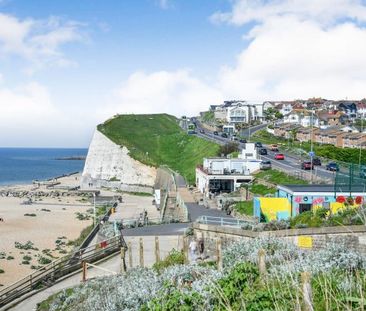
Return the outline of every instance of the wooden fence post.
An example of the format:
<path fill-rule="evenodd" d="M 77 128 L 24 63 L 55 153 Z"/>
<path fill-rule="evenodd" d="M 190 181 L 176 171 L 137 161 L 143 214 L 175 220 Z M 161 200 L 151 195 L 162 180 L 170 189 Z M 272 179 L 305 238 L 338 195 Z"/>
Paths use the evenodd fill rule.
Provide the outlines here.
<path fill-rule="evenodd" d="M 183 250 L 184 258 L 184 262 L 186 265 L 189 261 L 188 256 L 188 237 L 183 237 Z"/>
<path fill-rule="evenodd" d="M 82 282 L 85 282 L 87 278 L 87 266 L 86 261 L 82 261 Z"/>
<path fill-rule="evenodd" d="M 139 244 L 139 248 L 140 262 L 140 267 L 144 267 L 144 260 L 143 245 L 143 240 L 140 236 Z"/>
<path fill-rule="evenodd" d="M 302 291 L 303 301 L 304 311 L 314 311 L 312 297 L 312 291 L 310 281 L 310 273 L 308 272 L 302 272 L 301 275 Z"/>
<path fill-rule="evenodd" d="M 128 241 L 128 246 L 129 262 L 129 267 L 132 268 L 133 268 L 133 264 L 132 253 L 132 245 L 131 240 L 129 243 Z"/>
<path fill-rule="evenodd" d="M 265 251 L 264 249 L 260 249 L 258 252 L 258 264 L 259 272 L 261 277 L 266 277 L 267 272 L 266 268 L 265 257 Z"/>
<path fill-rule="evenodd" d="M 217 264 L 217 268 L 220 272 L 223 268 L 222 253 L 222 241 L 221 237 L 219 237 L 216 243 L 216 248 Z"/>
<path fill-rule="evenodd" d="M 155 238 L 155 261 L 157 264 L 160 260 L 160 251 L 159 238 L 157 235 Z"/>
<path fill-rule="evenodd" d="M 125 248 L 123 247 L 122 246 L 120 251 L 121 257 L 121 265 L 120 269 L 121 273 L 125 273 L 126 271 L 125 256 Z"/>

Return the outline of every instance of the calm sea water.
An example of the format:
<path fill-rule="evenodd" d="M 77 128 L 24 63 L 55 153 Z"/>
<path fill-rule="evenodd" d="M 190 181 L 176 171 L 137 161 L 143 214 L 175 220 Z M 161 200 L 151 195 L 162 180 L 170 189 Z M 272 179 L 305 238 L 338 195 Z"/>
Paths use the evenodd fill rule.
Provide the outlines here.
<path fill-rule="evenodd" d="M 24 184 L 30 182 L 35 179 L 43 180 L 69 173 L 83 170 L 85 160 L 56 160 L 60 158 L 76 156 L 87 156 L 87 149 L 66 149 L 26 148 L 0 148 L 0 185 Z"/>

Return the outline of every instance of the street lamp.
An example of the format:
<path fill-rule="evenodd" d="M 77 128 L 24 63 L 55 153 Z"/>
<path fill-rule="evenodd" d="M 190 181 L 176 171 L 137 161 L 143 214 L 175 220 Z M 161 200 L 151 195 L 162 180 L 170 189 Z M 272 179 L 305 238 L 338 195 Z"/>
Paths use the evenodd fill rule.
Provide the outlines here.
<path fill-rule="evenodd" d="M 312 108 L 311 113 L 311 149 L 310 153 L 311 161 L 311 183 L 313 183 L 313 159 L 314 155 L 313 148 L 313 114 L 314 110 Z"/>
<path fill-rule="evenodd" d="M 94 191 L 93 193 L 93 207 L 94 219 L 93 224 L 95 227 L 96 223 L 96 195 Z"/>

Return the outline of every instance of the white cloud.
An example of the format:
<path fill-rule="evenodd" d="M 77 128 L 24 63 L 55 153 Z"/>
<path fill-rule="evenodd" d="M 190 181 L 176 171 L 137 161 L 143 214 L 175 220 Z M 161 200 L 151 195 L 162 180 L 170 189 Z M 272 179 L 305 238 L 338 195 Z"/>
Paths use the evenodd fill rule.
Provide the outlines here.
<path fill-rule="evenodd" d="M 362 98 L 366 96 L 362 85 L 366 85 L 366 60 L 364 56 L 366 52 L 366 29 L 358 23 L 366 20 L 366 8 L 361 1 L 351 0 L 333 0 L 311 1 L 307 0 L 281 1 L 247 1 L 243 0 L 234 2 L 232 11 L 227 13 L 215 13 L 214 19 L 237 25 L 242 25 L 255 21 L 254 25 L 249 24 L 249 30 L 245 35 L 249 45 L 238 56 L 235 66 L 222 68 L 219 75 L 218 84 L 226 98 L 237 98 L 262 100 L 269 99 L 287 99 L 317 97 L 336 98 Z"/>
<path fill-rule="evenodd" d="M 67 59 L 62 52 L 61 49 L 66 43 L 85 41 L 86 37 L 81 30 L 82 24 L 71 21 L 64 21 L 56 17 L 51 17 L 46 20 L 37 20 L 29 18 L 22 20 L 10 15 L 0 13 L 0 53 L 4 55 L 15 55 L 25 59 L 31 62 L 32 66 L 31 70 L 35 70 L 49 65 L 56 66 L 64 66 L 74 63 Z"/>
<path fill-rule="evenodd" d="M 346 18 L 357 20 L 362 22 L 366 20 L 366 8 L 363 4 L 362 0 L 269 0 L 235 0 L 231 12 L 218 12 L 212 15 L 211 19 L 215 22 L 226 22 L 237 25 L 242 25 L 253 21 L 260 22 L 264 22 L 269 18 L 275 17 L 294 16 L 301 20 L 313 20 L 323 24 L 333 23 L 339 19 Z"/>
<path fill-rule="evenodd" d="M 179 70 L 174 72 L 161 71 L 149 74 L 142 72 L 137 72 L 131 75 L 125 83 L 115 90 L 113 102 L 108 108 L 103 108 L 103 112 L 112 115 L 116 113 L 155 113 L 159 112 L 170 113 L 178 116 L 186 114 L 191 115 L 196 113 L 201 110 L 205 110 L 211 104 L 220 103 L 223 99 L 219 91 L 194 77 L 186 70 Z"/>

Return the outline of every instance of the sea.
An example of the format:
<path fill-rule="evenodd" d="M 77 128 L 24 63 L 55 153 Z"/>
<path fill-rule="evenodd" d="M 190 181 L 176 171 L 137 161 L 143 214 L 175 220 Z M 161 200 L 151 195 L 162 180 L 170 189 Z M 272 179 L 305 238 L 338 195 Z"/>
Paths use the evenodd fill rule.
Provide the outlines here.
<path fill-rule="evenodd" d="M 86 157 L 88 149 L 62 148 L 0 148 L 0 185 L 6 185 L 25 184 L 30 183 L 34 180 L 44 180 L 75 172 L 81 172 L 84 166 L 85 160 L 67 160 L 64 158 L 81 157 Z"/>

